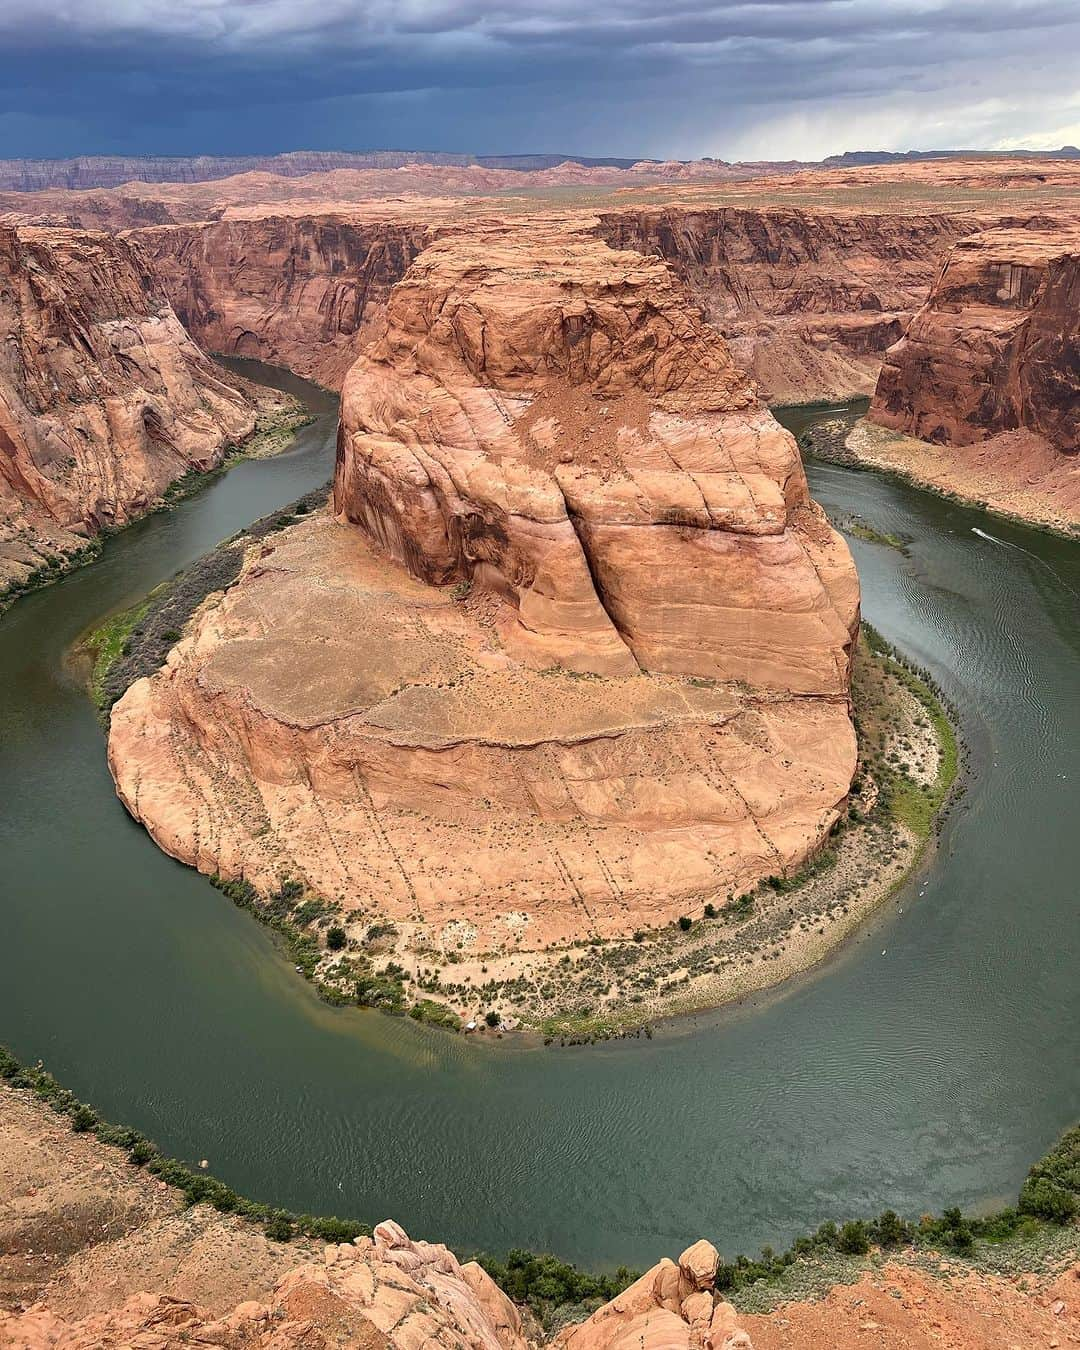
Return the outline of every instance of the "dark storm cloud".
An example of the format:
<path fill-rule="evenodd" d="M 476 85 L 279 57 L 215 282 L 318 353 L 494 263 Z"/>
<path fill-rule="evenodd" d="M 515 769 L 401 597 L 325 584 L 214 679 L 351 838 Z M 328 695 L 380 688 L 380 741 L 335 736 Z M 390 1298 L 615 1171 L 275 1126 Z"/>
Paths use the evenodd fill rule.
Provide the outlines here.
<path fill-rule="evenodd" d="M 0 0 L 0 125 L 7 153 L 261 151 L 310 145 L 356 149 L 380 145 L 489 151 L 534 150 L 629 154 L 815 156 L 853 145 L 984 144 L 1066 136 L 1080 120 L 1076 80 L 1080 11 L 1074 0 L 751 0 L 738 4 L 612 0 L 532 0 L 492 5 L 468 0 L 172 0 Z"/>

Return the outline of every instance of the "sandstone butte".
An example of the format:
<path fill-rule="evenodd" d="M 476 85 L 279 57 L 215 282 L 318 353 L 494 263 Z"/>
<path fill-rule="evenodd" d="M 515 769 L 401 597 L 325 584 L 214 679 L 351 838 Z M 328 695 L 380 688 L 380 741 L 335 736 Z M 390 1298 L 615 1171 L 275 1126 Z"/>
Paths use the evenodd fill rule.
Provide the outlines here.
<path fill-rule="evenodd" d="M 129 1163 L 124 1152 L 79 1133 L 27 1095 L 0 1087 L 0 1172 L 7 1183 L 0 1197 L 0 1349 L 5 1350 L 182 1350 L 197 1345 L 239 1350 L 417 1350 L 435 1346 L 461 1350 L 653 1350 L 804 1350 L 824 1346 L 861 1350 L 884 1345 L 897 1350 L 999 1350 L 1003 1346 L 1069 1347 L 1080 1341 L 1080 1267 L 1064 1253 L 1055 1270 L 993 1275 L 953 1262 L 938 1272 L 925 1254 L 913 1261 L 901 1255 L 807 1301 L 781 1303 L 771 1314 L 739 1314 L 715 1289 L 718 1255 L 709 1241 L 696 1241 L 675 1260 L 662 1259 L 614 1300 L 549 1338 L 529 1313 L 516 1308 L 476 1262 L 461 1261 L 442 1245 L 411 1239 L 390 1220 L 350 1245 L 270 1242 L 256 1226 L 203 1205 L 187 1208 L 177 1193 Z"/>
<path fill-rule="evenodd" d="M 798 866 L 820 844 L 844 807 L 857 756 L 848 692 L 859 595 L 850 553 L 809 496 L 798 452 L 662 260 L 612 248 L 567 221 L 544 219 L 447 232 L 430 243 L 391 292 L 382 327 L 350 371 L 343 396 L 333 507 L 253 547 L 237 585 L 204 606 L 161 672 L 132 686 L 113 711 L 108 756 L 121 798 L 167 852 L 202 869 L 274 889 L 286 875 L 343 906 L 347 919 L 394 919 L 406 944 L 533 953 L 576 938 L 624 936 Z"/>
<path fill-rule="evenodd" d="M 167 485 L 189 469 L 209 469 L 219 462 L 227 444 L 253 431 L 256 401 L 199 349 L 178 320 L 137 247 L 113 236 L 68 230 L 0 229 L 0 589 L 37 568 L 45 555 L 71 552 L 104 526 L 119 526 L 146 509 Z"/>

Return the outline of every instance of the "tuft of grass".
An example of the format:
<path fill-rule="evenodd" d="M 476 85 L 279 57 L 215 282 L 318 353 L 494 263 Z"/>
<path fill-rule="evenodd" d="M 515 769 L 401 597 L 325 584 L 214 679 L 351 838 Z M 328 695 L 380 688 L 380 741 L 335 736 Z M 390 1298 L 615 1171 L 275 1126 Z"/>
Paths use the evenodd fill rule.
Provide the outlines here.
<path fill-rule="evenodd" d="M 81 644 L 82 649 L 91 657 L 90 690 L 96 707 L 100 710 L 106 705 L 105 684 L 110 671 L 127 651 L 131 637 L 150 607 L 151 598 L 147 597 L 135 605 L 110 616 L 88 634 Z"/>

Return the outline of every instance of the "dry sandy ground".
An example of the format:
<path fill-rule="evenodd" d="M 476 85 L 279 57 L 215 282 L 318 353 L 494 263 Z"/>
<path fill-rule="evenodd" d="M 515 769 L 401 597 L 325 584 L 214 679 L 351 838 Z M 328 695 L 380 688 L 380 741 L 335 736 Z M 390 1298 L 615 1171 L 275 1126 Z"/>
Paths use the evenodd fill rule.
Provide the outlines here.
<path fill-rule="evenodd" d="M 0 1309 L 16 1309 L 44 1299 L 59 1314 L 77 1316 L 117 1306 L 133 1293 L 151 1289 L 221 1310 L 267 1292 L 313 1248 L 307 1243 L 278 1244 L 267 1241 L 258 1228 L 204 1207 L 184 1208 L 181 1194 L 129 1163 L 121 1150 L 101 1144 L 93 1135 L 73 1133 L 67 1118 L 57 1115 L 25 1093 L 0 1084 Z"/>
<path fill-rule="evenodd" d="M 1073 1253 L 1073 1264 L 1049 1278 L 1041 1276 L 975 1274 L 966 1267 L 947 1265 L 941 1274 L 897 1260 L 866 1274 L 855 1284 L 834 1286 L 822 1300 L 781 1305 L 772 1315 L 739 1317 L 758 1350 L 787 1350 L 834 1347 L 838 1350 L 993 1350 L 1057 1349 L 1080 1344 L 1080 1268 Z"/>
<path fill-rule="evenodd" d="M 1023 430 L 1007 432 L 967 446 L 939 446 L 860 420 L 847 437 L 846 447 L 859 464 L 900 475 L 916 484 L 1033 524 L 1064 532 L 1080 530 L 1080 457 L 1061 454 L 1036 434 Z"/>

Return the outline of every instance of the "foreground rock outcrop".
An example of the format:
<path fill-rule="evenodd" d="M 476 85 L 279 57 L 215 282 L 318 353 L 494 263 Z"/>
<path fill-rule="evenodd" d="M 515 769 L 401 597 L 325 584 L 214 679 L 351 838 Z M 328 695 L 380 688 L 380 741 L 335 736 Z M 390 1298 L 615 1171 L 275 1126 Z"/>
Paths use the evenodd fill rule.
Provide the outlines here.
<path fill-rule="evenodd" d="M 518 1310 L 475 1261 L 462 1265 L 444 1245 L 412 1241 L 396 1223 L 386 1222 L 376 1226 L 373 1237 L 326 1248 L 323 1256 L 293 1269 L 263 1298 L 248 1298 L 218 1316 L 201 1304 L 160 1293 L 138 1292 L 120 1306 L 68 1320 L 41 1303 L 14 1317 L 0 1312 L 0 1346 L 8 1350 L 98 1350 L 105 1345 L 120 1350 L 180 1350 L 193 1344 L 240 1350 L 328 1350 L 332 1347 L 394 1348 L 401 1350 L 436 1344 L 459 1350 L 528 1350 Z"/>
<path fill-rule="evenodd" d="M 1080 1340 L 1080 1275 L 1075 1242 L 1061 1246 L 1043 1269 L 1037 1255 L 1005 1277 L 921 1250 L 847 1271 L 856 1282 L 819 1286 L 818 1295 L 780 1303 L 770 1313 L 740 1313 L 715 1290 L 719 1255 L 708 1241 L 694 1242 L 676 1261 L 662 1259 L 621 1294 L 551 1340 L 531 1315 L 515 1307 L 476 1262 L 462 1262 L 440 1244 L 412 1240 L 390 1220 L 349 1245 L 271 1241 L 253 1224 L 199 1205 L 186 1209 L 179 1194 L 131 1164 L 124 1152 L 79 1132 L 27 1093 L 0 1086 L 0 1343 L 3 1350 L 180 1350 L 197 1345 L 232 1350 L 381 1350 L 441 1346 L 457 1350 L 532 1350 L 545 1342 L 564 1350 L 801 1350 L 833 1345 L 847 1350 L 884 1344 L 899 1350 L 997 1350 L 1004 1345 L 1069 1346 Z"/>
<path fill-rule="evenodd" d="M 966 446 L 1002 433 L 1024 430 L 1035 434 L 1061 453 L 1080 450 L 1080 229 L 1069 225 L 1034 230 L 1007 229 L 980 232 L 956 244 L 945 261 L 928 300 L 912 320 L 903 337 L 885 356 L 869 416 L 873 422 L 935 443 Z"/>
<path fill-rule="evenodd" d="M 336 905 L 358 945 L 374 920 L 394 922 L 397 951 L 421 989 L 426 952 L 520 976 L 523 961 L 558 961 L 553 944 L 626 937 L 800 867 L 843 811 L 857 756 L 848 693 L 859 589 L 848 551 L 810 499 L 794 442 L 757 402 L 749 383 L 661 261 L 611 249 L 585 232 L 546 220 L 445 235 L 427 247 L 392 293 L 382 335 L 370 344 L 346 380 L 334 497 L 337 522 L 318 514 L 252 546 L 239 582 L 203 608 L 159 675 L 135 683 L 113 710 L 108 756 L 122 800 L 174 857 L 271 892 L 289 877 Z"/>
<path fill-rule="evenodd" d="M 228 445 L 253 431 L 256 420 L 256 400 L 205 356 L 187 334 L 159 288 L 140 250 L 117 237 L 76 231 L 0 228 L 0 560 L 0 583 L 18 581 L 40 564 L 43 555 L 71 553 L 101 528 L 121 525 L 146 509 L 167 485 L 190 469 L 208 469 L 219 463 Z"/>

